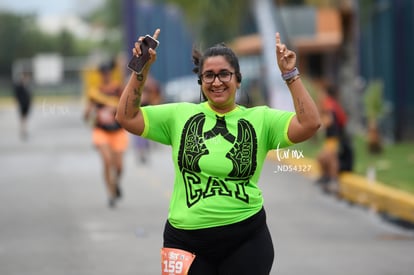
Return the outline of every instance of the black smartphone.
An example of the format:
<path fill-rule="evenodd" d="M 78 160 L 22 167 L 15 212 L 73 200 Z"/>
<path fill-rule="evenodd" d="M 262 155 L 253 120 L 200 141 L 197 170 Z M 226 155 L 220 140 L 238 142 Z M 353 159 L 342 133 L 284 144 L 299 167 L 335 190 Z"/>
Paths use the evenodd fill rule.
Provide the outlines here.
<path fill-rule="evenodd" d="M 134 55 L 131 59 L 128 64 L 128 68 L 137 73 L 141 73 L 142 70 L 144 66 L 148 61 L 150 59 L 149 48 L 156 49 L 160 42 L 149 35 L 146 35 L 142 41 L 141 45 L 140 46 L 141 50 L 141 54 L 140 56 L 136 56 Z"/>

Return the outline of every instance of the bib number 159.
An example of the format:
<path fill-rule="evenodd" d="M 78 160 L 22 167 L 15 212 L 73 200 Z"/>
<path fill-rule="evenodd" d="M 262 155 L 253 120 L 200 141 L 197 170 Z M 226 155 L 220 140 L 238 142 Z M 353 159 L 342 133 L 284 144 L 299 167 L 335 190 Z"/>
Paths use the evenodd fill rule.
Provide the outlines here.
<path fill-rule="evenodd" d="M 184 274 L 182 273 L 183 269 L 183 262 L 178 260 L 177 261 L 171 260 L 164 260 L 163 263 L 163 272 L 169 274 Z"/>
<path fill-rule="evenodd" d="M 161 251 L 162 275 L 187 275 L 190 267 L 195 257 L 195 255 L 189 252 L 183 250 L 170 248 L 162 248 Z"/>

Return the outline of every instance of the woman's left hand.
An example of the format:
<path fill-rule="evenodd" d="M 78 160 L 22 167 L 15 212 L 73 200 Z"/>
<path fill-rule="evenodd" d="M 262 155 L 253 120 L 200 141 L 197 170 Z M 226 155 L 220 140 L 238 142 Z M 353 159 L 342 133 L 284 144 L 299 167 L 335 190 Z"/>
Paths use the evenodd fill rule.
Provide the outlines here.
<path fill-rule="evenodd" d="M 276 36 L 276 50 L 277 62 L 280 70 L 282 74 L 290 71 L 293 70 L 296 64 L 296 53 L 290 50 L 286 47 L 286 45 L 281 43 L 280 35 L 277 31 Z"/>

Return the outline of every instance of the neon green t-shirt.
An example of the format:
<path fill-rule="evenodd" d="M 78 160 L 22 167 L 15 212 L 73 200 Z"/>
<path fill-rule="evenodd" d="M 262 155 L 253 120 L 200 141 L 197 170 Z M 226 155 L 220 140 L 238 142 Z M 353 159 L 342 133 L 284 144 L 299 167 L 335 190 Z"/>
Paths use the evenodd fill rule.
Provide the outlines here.
<path fill-rule="evenodd" d="M 286 147 L 292 144 L 287 137 L 288 126 L 295 113 L 272 109 L 265 106 L 250 108 L 239 106 L 232 111 L 223 115 L 213 111 L 205 101 L 199 104 L 187 103 L 175 103 L 142 107 L 145 124 L 145 128 L 142 136 L 161 143 L 172 146 L 172 155 L 175 171 L 174 187 L 170 203 L 168 219 L 174 227 L 182 229 L 198 229 L 226 225 L 241 221 L 255 214 L 262 208 L 263 202 L 262 192 L 257 185 L 264 161 L 269 150 Z"/>

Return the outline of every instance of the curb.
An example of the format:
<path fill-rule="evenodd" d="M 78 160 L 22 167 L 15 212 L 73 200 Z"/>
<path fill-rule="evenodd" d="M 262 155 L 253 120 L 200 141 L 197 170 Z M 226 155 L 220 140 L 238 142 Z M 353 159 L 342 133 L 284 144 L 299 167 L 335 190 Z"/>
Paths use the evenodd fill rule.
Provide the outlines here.
<path fill-rule="evenodd" d="M 362 176 L 347 172 L 340 175 L 340 185 L 341 195 L 343 198 L 355 203 L 363 205 L 368 207 L 379 213 L 385 213 L 394 217 L 396 217 L 402 220 L 414 223 L 414 195 L 405 192 L 395 188 L 390 187 L 380 182 L 374 181 L 370 181 Z"/>
<path fill-rule="evenodd" d="M 349 172 L 344 172 L 339 175 L 340 197 L 350 202 L 358 204 L 369 208 L 378 213 L 383 213 L 414 224 L 414 195 L 386 185 L 377 181 L 369 181 L 366 177 Z M 318 162 L 316 160 L 307 158 L 294 158 L 278 159 L 277 153 L 269 152 L 267 159 L 285 164 L 308 177 L 314 179 L 318 178 L 320 174 L 320 170 Z M 298 169 L 298 167 L 307 167 L 310 169 Z"/>

